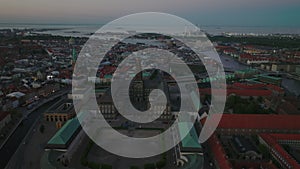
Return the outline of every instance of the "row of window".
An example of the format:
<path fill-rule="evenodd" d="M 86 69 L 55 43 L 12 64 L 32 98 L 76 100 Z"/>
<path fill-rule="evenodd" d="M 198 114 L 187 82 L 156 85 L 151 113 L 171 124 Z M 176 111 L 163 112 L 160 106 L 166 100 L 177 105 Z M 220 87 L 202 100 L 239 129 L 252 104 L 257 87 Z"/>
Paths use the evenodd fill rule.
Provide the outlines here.
<path fill-rule="evenodd" d="M 278 152 L 272 148 L 271 151 L 273 153 L 273 157 L 274 155 L 275 157 L 280 163 L 281 165 L 282 163 L 285 167 L 290 168 L 291 168 L 291 166 Z"/>
<path fill-rule="evenodd" d="M 68 117 L 66 116 L 46 116 L 46 120 L 49 121 L 67 121 L 68 119 Z"/>

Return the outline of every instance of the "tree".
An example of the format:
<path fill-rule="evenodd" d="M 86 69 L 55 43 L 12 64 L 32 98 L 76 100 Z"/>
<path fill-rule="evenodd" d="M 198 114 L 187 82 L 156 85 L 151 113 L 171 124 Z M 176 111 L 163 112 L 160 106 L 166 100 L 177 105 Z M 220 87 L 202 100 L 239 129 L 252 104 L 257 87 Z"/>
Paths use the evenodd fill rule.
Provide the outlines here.
<path fill-rule="evenodd" d="M 263 99 L 260 95 L 257 100 L 258 100 L 259 103 L 262 103 L 263 101 Z"/>
<path fill-rule="evenodd" d="M 144 165 L 144 169 L 155 169 L 155 167 L 156 169 L 155 164 L 151 163 L 146 164 Z"/>
<path fill-rule="evenodd" d="M 260 144 L 258 147 L 260 152 L 263 154 L 264 158 L 269 159 L 271 157 L 270 152 L 268 148 L 269 147 L 264 146 L 266 145 Z"/>
<path fill-rule="evenodd" d="M 81 165 L 86 166 L 88 165 L 88 161 L 87 161 L 86 157 L 84 157 L 82 156 L 80 160 L 81 160 Z"/>
<path fill-rule="evenodd" d="M 250 103 L 246 105 L 244 112 L 246 114 L 254 114 L 258 113 L 257 105 L 255 103 L 251 102 Z"/>
<path fill-rule="evenodd" d="M 102 165 L 101 169 L 112 169 L 112 166 L 107 164 L 102 164 Z"/>
<path fill-rule="evenodd" d="M 98 164 L 94 162 L 88 162 L 88 167 L 91 169 L 99 169 L 100 168 L 100 164 Z"/>
<path fill-rule="evenodd" d="M 40 132 L 43 133 L 44 133 L 45 127 L 44 125 L 41 125 L 39 129 Z"/>
<path fill-rule="evenodd" d="M 235 104 L 235 96 L 229 96 L 226 101 L 226 105 L 225 106 L 227 110 L 232 108 Z"/>
<path fill-rule="evenodd" d="M 139 167 L 137 166 L 131 166 L 130 169 L 139 169 Z"/>
<path fill-rule="evenodd" d="M 236 114 L 243 114 L 244 112 L 244 105 L 242 104 L 235 104 L 233 108 L 233 113 Z"/>
<path fill-rule="evenodd" d="M 251 102 L 254 101 L 254 97 L 252 96 L 251 95 L 249 99 Z"/>
<path fill-rule="evenodd" d="M 166 160 L 164 159 L 162 159 L 156 163 L 157 168 L 161 169 L 162 168 L 166 166 Z"/>

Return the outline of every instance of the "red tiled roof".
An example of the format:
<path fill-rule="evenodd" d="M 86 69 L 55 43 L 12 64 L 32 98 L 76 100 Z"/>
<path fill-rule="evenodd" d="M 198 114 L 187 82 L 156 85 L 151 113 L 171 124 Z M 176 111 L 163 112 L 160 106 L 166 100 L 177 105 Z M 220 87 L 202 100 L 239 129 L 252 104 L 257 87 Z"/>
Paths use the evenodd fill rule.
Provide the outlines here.
<path fill-rule="evenodd" d="M 230 46 L 225 46 L 220 45 L 216 46 L 216 49 L 234 49 Z"/>
<path fill-rule="evenodd" d="M 13 90 L 17 89 L 17 88 L 14 84 L 10 84 L 7 88 Z"/>
<path fill-rule="evenodd" d="M 271 96 L 272 94 L 272 92 L 276 91 L 281 93 L 284 92 L 284 89 L 275 85 L 269 84 L 249 84 L 239 83 L 235 83 L 231 85 L 227 85 L 227 95 L 233 94 L 241 96 Z M 209 88 L 200 88 L 199 91 L 200 93 L 207 94 L 211 94 L 211 89 Z M 215 89 L 216 94 L 221 93 L 225 89 Z"/>
<path fill-rule="evenodd" d="M 300 130 L 300 125 L 299 121 L 300 119 L 300 115 L 269 115 L 271 114 L 266 115 L 246 114 L 223 114 L 220 122 L 218 128 L 226 128 L 249 129 L 281 129 Z M 277 142 L 277 140 L 300 140 L 300 134 L 260 134 L 261 137 L 282 156 L 295 169 L 300 167 L 300 166 Z M 232 168 L 231 164 L 226 160 L 225 153 L 216 135 L 214 133 L 213 136 L 209 139 L 209 143 L 216 160 L 218 163 L 220 168 L 224 169 L 228 168 Z M 204 123 L 205 118 L 200 122 Z"/>
<path fill-rule="evenodd" d="M 277 133 L 274 133 L 270 134 L 270 135 L 277 140 L 300 140 L 300 134 L 285 134 Z"/>
<path fill-rule="evenodd" d="M 240 58 L 252 59 L 254 57 L 252 55 L 248 54 L 242 54 L 241 53 Z"/>
<path fill-rule="evenodd" d="M 249 84 L 239 83 L 235 83 L 232 85 L 228 85 L 236 88 L 247 89 L 255 89 L 262 88 L 266 86 L 266 84 Z"/>
<path fill-rule="evenodd" d="M 29 91 L 29 89 L 24 86 L 22 86 L 18 88 L 18 92 L 19 91 L 23 93 L 28 93 Z"/>
<path fill-rule="evenodd" d="M 256 169 L 278 169 L 275 165 L 271 163 L 261 162 L 251 162 L 239 161 L 235 161 L 234 166 L 234 168 L 239 168 L 239 169 L 243 168 Z"/>
<path fill-rule="evenodd" d="M 59 75 L 58 76 L 59 78 L 63 78 L 70 79 L 72 76 L 70 71 L 68 70 L 61 70 Z"/>
<path fill-rule="evenodd" d="M 214 134 L 210 137 L 209 142 L 209 144 L 213 155 L 219 166 L 219 168 L 224 169 L 232 169 L 232 166 L 228 160 L 226 159 L 225 152 L 220 142 L 215 134 Z"/>
<path fill-rule="evenodd" d="M 228 95 L 233 94 L 241 96 L 268 96 L 272 95 L 272 92 L 268 90 L 253 90 L 255 89 L 247 90 L 240 90 L 234 89 L 230 89 L 226 91 L 228 92 L 227 93 Z"/>
<path fill-rule="evenodd" d="M 291 155 L 290 155 L 279 145 L 274 137 L 270 134 L 263 133 L 265 134 L 260 134 L 260 137 L 270 146 L 276 151 L 280 154 L 281 157 L 285 159 L 289 164 L 290 165 L 291 165 L 293 169 L 299 169 L 300 167 L 300 166 L 295 159 L 292 158 Z"/>
<path fill-rule="evenodd" d="M 0 121 L 2 121 L 6 116 L 10 114 L 10 112 L 0 112 Z"/>
<path fill-rule="evenodd" d="M 0 56 L 0 66 L 4 66 L 6 63 L 3 57 Z"/>
<path fill-rule="evenodd" d="M 102 78 L 106 75 L 113 74 L 115 72 L 116 68 L 115 66 L 104 66 L 104 67 L 100 69 L 100 78 Z"/>
<path fill-rule="evenodd" d="M 227 91 L 227 95 L 236 94 L 234 95 L 243 96 L 270 96 L 272 95 L 272 91 L 268 90 L 260 89 L 262 90 L 256 89 L 242 89 L 244 90 L 236 89 L 230 89 L 230 88 L 225 91 Z M 211 94 L 211 89 L 209 88 L 202 88 L 198 90 L 200 91 L 199 92 L 203 94 Z M 215 94 L 222 93 L 223 93 L 223 89 L 215 89 Z"/>
<path fill-rule="evenodd" d="M 296 104 L 286 101 L 282 102 L 277 108 L 276 111 L 280 114 L 299 114 L 300 110 L 298 110 L 298 107 L 297 109 Z"/>
<path fill-rule="evenodd" d="M 284 89 L 278 86 L 270 84 L 268 84 L 267 87 L 268 88 L 271 90 L 279 92 L 284 92 Z"/>
<path fill-rule="evenodd" d="M 257 49 L 252 45 L 244 45 L 244 48 L 247 49 Z"/>
<path fill-rule="evenodd" d="M 219 124 L 218 128 L 227 128 L 248 129 L 281 129 L 300 130 L 300 115 L 284 115 L 262 114 L 223 114 Z"/>
<path fill-rule="evenodd" d="M 224 49 L 225 52 L 235 52 L 237 50 L 229 49 Z"/>

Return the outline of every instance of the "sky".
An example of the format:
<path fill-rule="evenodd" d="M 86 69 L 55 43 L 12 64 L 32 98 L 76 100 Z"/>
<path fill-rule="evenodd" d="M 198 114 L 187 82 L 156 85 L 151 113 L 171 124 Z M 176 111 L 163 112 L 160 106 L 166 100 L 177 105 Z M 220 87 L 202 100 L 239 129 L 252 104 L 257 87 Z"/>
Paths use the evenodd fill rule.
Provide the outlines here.
<path fill-rule="evenodd" d="M 46 24 L 50 23 L 67 24 L 103 24 L 128 14 L 140 12 L 161 12 L 173 14 L 186 19 L 195 24 L 205 25 L 230 26 L 281 26 L 300 27 L 300 0 L 21 0 L 0 0 L 0 23 L 42 23 Z"/>

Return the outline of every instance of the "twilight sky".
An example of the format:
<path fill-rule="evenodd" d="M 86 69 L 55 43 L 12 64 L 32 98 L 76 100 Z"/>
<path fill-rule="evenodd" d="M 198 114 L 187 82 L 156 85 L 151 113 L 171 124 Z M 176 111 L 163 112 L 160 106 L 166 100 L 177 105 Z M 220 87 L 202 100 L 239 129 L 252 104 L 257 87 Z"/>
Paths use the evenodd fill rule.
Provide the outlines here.
<path fill-rule="evenodd" d="M 102 24 L 128 14 L 139 12 L 163 12 L 177 15 L 189 20 L 195 24 L 206 25 L 235 26 L 300 26 L 300 0 L 21 0 L 0 0 L 0 23 L 55 23 Z"/>

